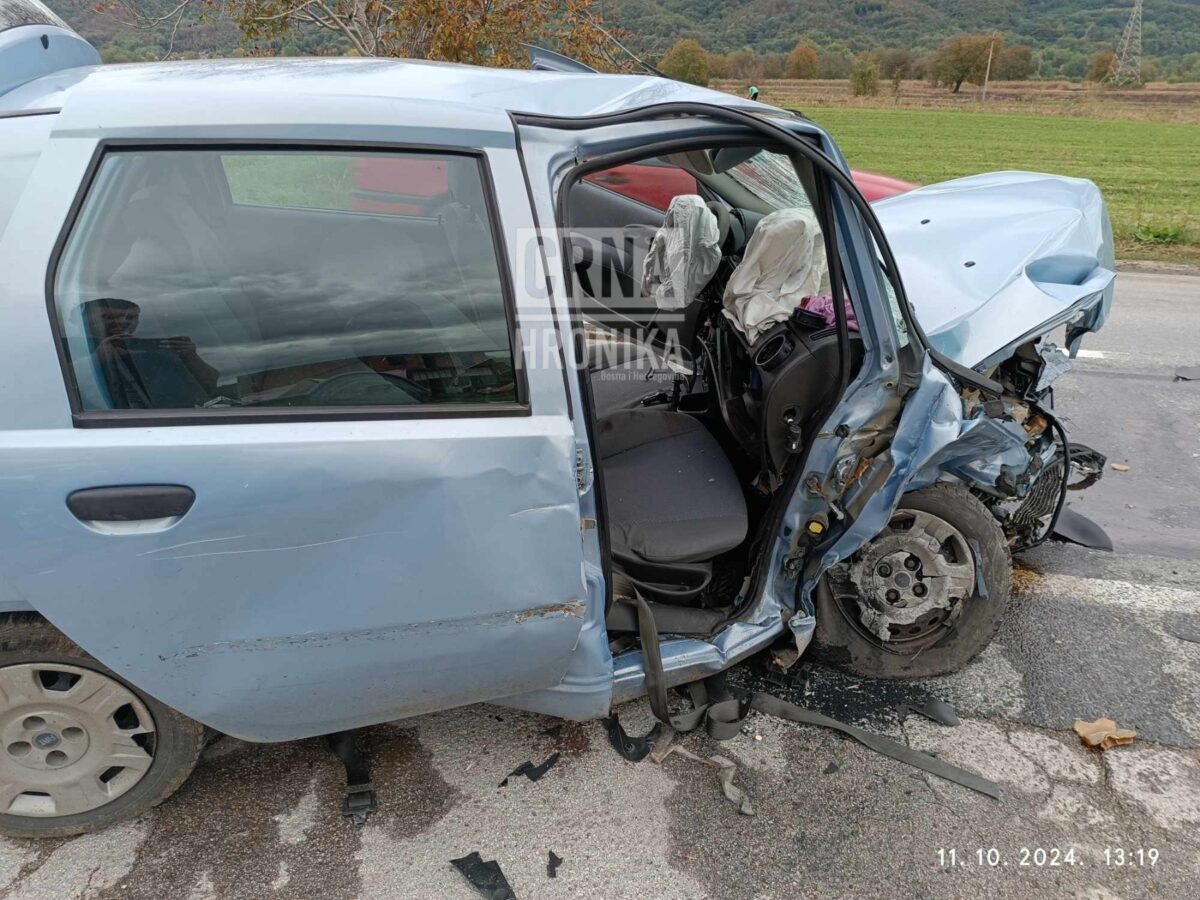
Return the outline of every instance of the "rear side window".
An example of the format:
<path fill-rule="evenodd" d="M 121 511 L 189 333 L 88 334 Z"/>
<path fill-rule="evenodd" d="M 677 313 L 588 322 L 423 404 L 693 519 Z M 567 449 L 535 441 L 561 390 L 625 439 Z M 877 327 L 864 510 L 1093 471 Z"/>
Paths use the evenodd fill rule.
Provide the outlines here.
<path fill-rule="evenodd" d="M 355 153 L 321 150 L 136 150 L 111 151 L 103 158 L 60 257 L 52 298 L 81 413 L 152 410 L 239 412 L 381 406 L 421 416 L 421 407 L 514 404 L 519 401 L 508 295 L 493 235 L 480 159 L 466 154 Z"/>

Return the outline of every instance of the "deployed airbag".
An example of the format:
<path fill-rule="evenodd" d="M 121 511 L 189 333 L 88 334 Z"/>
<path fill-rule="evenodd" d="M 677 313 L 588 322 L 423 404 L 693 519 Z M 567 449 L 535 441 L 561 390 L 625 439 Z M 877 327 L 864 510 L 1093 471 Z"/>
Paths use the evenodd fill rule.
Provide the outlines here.
<path fill-rule="evenodd" d="M 672 200 L 666 212 L 664 222 L 653 238 L 645 264 L 642 283 L 643 294 L 653 299 L 660 310 L 678 310 L 690 304 L 712 277 L 720 261 L 719 230 L 716 217 L 699 195 L 679 195 Z"/>
<path fill-rule="evenodd" d="M 764 217 L 755 228 L 742 259 L 727 284 L 723 298 L 725 315 L 742 331 L 751 343 L 772 326 L 789 318 L 804 298 L 817 295 L 825 277 L 827 264 L 824 244 L 817 219 L 812 211 L 799 208 L 777 210 Z"/>

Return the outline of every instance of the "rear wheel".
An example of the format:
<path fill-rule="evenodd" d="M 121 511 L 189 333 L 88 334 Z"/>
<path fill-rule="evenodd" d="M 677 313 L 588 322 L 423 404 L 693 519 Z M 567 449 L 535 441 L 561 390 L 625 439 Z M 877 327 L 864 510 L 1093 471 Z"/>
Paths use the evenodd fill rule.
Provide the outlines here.
<path fill-rule="evenodd" d="M 925 677 L 959 670 L 990 643 L 1002 619 L 1011 591 L 1011 559 L 1006 539 L 996 519 L 980 501 L 961 486 L 942 483 L 905 495 L 885 530 L 850 559 L 828 571 L 816 590 L 817 625 L 814 637 L 814 656 L 858 676 L 880 678 Z"/>
<path fill-rule="evenodd" d="M 65 836 L 95 830 L 136 815 L 167 799 L 188 777 L 203 746 L 205 728 L 130 686 L 42 619 L 22 616 L 0 622 L 0 833 L 17 837 Z"/>

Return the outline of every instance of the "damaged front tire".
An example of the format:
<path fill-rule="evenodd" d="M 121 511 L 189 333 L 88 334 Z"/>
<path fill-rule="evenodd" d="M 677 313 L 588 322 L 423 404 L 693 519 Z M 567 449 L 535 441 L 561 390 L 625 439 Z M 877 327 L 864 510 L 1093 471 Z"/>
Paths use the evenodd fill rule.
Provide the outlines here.
<path fill-rule="evenodd" d="M 997 632 L 1011 592 L 1011 559 L 1008 543 L 998 522 L 985 505 L 961 485 L 940 483 L 904 496 L 885 530 L 851 558 L 826 572 L 815 593 L 817 623 L 812 648 L 817 659 L 861 677 L 882 678 L 928 677 L 959 670 L 985 648 Z"/>

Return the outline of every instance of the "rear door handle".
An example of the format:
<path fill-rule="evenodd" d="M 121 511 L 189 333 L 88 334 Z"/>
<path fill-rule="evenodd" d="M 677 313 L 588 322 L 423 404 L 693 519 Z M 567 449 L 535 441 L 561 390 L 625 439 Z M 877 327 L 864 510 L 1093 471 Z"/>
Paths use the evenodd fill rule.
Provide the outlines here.
<path fill-rule="evenodd" d="M 105 528 L 101 530 L 120 530 L 120 523 L 143 523 L 154 526 L 168 527 L 189 511 L 195 500 L 195 493 L 191 488 L 180 485 L 124 485 L 91 488 L 75 491 L 68 496 L 66 503 L 71 513 L 86 524 L 98 526 L 115 525 L 116 529 Z"/>

